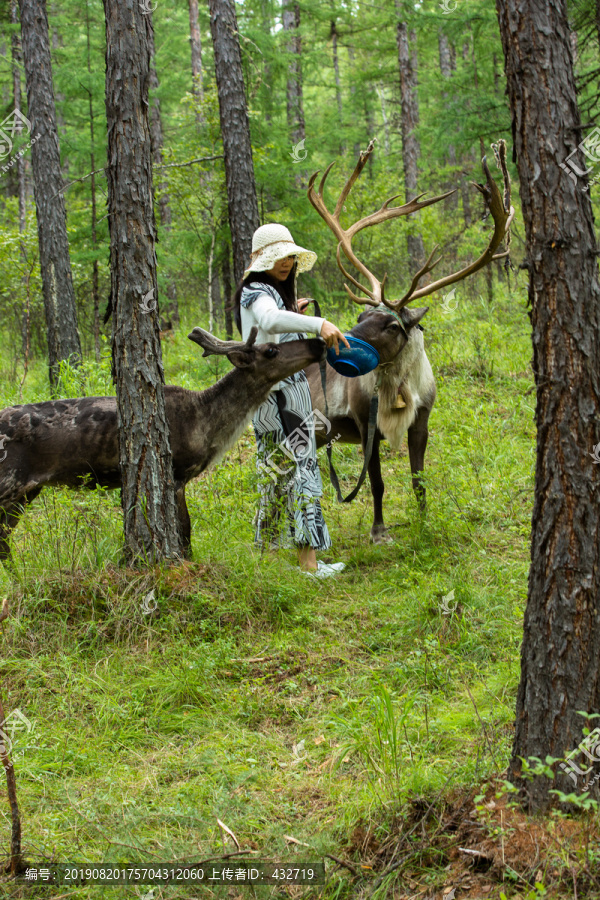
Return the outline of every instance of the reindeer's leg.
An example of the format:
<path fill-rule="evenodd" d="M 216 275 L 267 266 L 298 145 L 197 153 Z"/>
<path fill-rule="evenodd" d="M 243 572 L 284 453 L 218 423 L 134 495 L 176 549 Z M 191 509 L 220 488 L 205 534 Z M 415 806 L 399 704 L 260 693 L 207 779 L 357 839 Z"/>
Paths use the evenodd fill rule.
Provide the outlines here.
<path fill-rule="evenodd" d="M 185 496 L 185 483 L 176 486 L 176 500 L 180 535 L 182 543 L 183 554 L 185 559 L 191 559 L 192 554 L 191 541 L 191 522 Z"/>
<path fill-rule="evenodd" d="M 41 486 L 31 490 L 16 502 L 11 502 L 6 508 L 0 508 L 0 560 L 7 565 L 11 563 L 12 559 L 9 541 L 10 534 L 17 524 L 27 505 L 33 501 L 41 491 Z"/>
<path fill-rule="evenodd" d="M 421 407 L 413 424 L 408 430 L 407 436 L 413 488 L 421 511 L 426 509 L 426 490 L 421 475 L 424 469 L 424 460 L 428 437 L 428 421 L 430 413 L 429 409 Z"/>
<path fill-rule="evenodd" d="M 373 442 L 372 454 L 369 462 L 368 471 L 373 501 L 373 510 L 374 516 L 371 531 L 371 541 L 376 544 L 381 543 L 388 542 L 392 540 L 388 533 L 388 529 L 384 526 L 382 502 L 385 488 L 381 472 L 380 449 L 380 443 L 381 437 L 379 431 L 376 431 Z"/>
<path fill-rule="evenodd" d="M 23 505 L 12 504 L 7 508 L 0 509 L 0 560 L 7 565 L 12 561 L 11 552 L 8 538 L 12 530 L 16 525 L 23 511 Z"/>
<path fill-rule="evenodd" d="M 381 436 L 380 432 L 376 429 L 373 441 L 372 451 L 368 467 L 368 472 L 373 502 L 373 523 L 370 535 L 372 543 L 380 543 L 391 541 L 383 520 L 382 503 L 384 491 L 384 484 L 381 473 L 380 453 L 379 452 Z M 366 429 L 361 433 L 363 452 L 366 452 L 367 433 Z"/>

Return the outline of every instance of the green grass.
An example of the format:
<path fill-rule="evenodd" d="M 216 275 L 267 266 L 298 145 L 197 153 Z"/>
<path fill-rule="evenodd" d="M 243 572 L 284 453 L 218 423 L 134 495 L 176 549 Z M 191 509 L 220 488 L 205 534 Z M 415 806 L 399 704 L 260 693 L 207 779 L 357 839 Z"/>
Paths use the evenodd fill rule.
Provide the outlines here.
<path fill-rule="evenodd" d="M 188 486 L 196 566 L 136 572 L 119 571 L 121 516 L 117 493 L 45 491 L 14 532 L 15 574 L 0 569 L 0 594 L 11 597 L 11 615 L 0 636 L 1 682 L 6 710 L 21 709 L 35 727 L 17 743 L 16 772 L 28 860 L 111 862 L 199 859 L 235 849 L 231 841 L 224 845 L 217 817 L 262 858 L 315 860 L 327 852 L 340 856 L 357 821 L 376 824 L 380 835 L 409 795 L 430 795 L 446 786 L 477 785 L 506 765 L 510 748 L 528 567 L 535 437 L 529 325 L 522 288 L 493 305 L 459 296 L 458 310 L 444 315 L 435 301 L 425 323 L 426 346 L 439 385 L 426 460 L 429 512 L 421 518 L 413 498 L 407 456 L 383 448 L 386 522 L 393 525 L 394 544 L 370 545 L 371 501 L 366 486 L 352 506 L 337 505 L 323 465 L 325 514 L 334 542 L 331 557 L 348 563 L 342 576 L 320 583 L 297 572 L 292 553 L 261 557 L 252 545 L 252 518 L 257 494 L 251 429 L 218 467 Z M 163 347 L 168 382 L 205 387 L 226 371 L 226 362 L 204 359 L 183 330 Z M 22 392 L 23 403 L 48 398 L 44 364 L 35 365 Z M 337 469 L 351 481 L 361 469 L 357 448 L 335 446 Z M 64 895 L 81 898 L 137 896 L 150 889 L 86 887 Z M 225 888 L 155 888 L 154 897 L 230 896 Z M 110 391 L 108 363 L 88 365 L 88 393 Z M 350 896 L 348 872 L 337 870 L 322 897 Z M 7 804 L 0 805 L 0 847 L 7 851 L 10 831 Z M 19 389 L 4 380 L 0 387 L 1 406 L 19 401 Z M 158 609 L 145 616 L 141 604 L 152 588 Z M 441 601 L 453 589 L 456 612 L 444 616 Z M 269 888 L 257 888 L 256 896 L 284 895 Z M 311 847 L 290 843 L 289 835 Z"/>

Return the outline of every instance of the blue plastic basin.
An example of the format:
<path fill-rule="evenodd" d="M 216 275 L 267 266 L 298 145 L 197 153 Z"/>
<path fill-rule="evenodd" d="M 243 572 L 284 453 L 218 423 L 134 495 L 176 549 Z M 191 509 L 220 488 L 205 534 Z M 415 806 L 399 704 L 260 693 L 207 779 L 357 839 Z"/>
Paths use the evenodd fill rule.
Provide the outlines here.
<path fill-rule="evenodd" d="M 344 335 L 350 345 L 350 349 L 340 342 L 339 347 L 339 355 L 336 355 L 334 347 L 327 350 L 327 363 L 340 374 L 346 377 L 357 377 L 372 371 L 379 365 L 380 359 L 379 354 L 373 346 L 349 334 Z"/>

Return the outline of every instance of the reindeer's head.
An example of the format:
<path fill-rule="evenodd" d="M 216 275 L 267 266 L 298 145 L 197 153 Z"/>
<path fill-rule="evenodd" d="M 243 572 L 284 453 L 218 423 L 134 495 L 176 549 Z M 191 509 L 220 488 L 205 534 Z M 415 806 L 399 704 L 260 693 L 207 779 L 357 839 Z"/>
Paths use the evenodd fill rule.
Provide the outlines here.
<path fill-rule="evenodd" d="M 466 278 L 492 261 L 508 256 L 508 249 L 500 253 L 496 252 L 507 234 L 514 212 L 510 202 L 510 184 L 506 161 L 506 145 L 503 140 L 492 146 L 504 180 L 503 196 L 491 175 L 484 156 L 482 163 L 487 184 L 476 184 L 494 221 L 494 231 L 487 247 L 477 260 L 460 270 L 419 288 L 418 282 L 436 266 L 440 259 L 433 260 L 437 247 L 433 250 L 421 268 L 416 272 L 406 293 L 397 300 L 389 300 L 385 295 L 386 273 L 380 281 L 356 255 L 352 248 L 352 238 L 363 229 L 400 217 L 410 215 L 449 196 L 453 191 L 422 201 L 423 193 L 401 206 L 389 207 L 395 196 L 386 200 L 378 211 L 366 216 L 345 229 L 340 225 L 340 215 L 351 190 L 373 150 L 375 141 L 371 141 L 366 151 L 361 152 L 356 168 L 344 186 L 332 213 L 326 206 L 323 193 L 326 180 L 333 163 L 328 166 L 316 191 L 315 184 L 318 172 L 312 174 L 308 189 L 308 198 L 338 240 L 337 259 L 339 268 L 352 285 L 365 296 L 357 296 L 346 283 L 344 286 L 351 299 L 356 303 L 373 307 L 372 311 L 362 313 L 351 333 L 377 348 L 383 362 L 393 358 L 409 340 L 410 331 L 426 313 L 428 309 L 406 309 L 407 304 Z M 368 282 L 368 287 L 360 282 L 343 267 L 340 250 Z"/>
<path fill-rule="evenodd" d="M 357 324 L 351 329 L 350 334 L 371 345 L 376 349 L 380 357 L 380 363 L 385 364 L 392 361 L 404 348 L 410 339 L 412 330 L 428 312 L 429 307 L 410 309 L 401 309 L 397 315 L 382 307 L 376 309 L 368 310 L 360 314 Z"/>
<path fill-rule="evenodd" d="M 239 370 L 246 370 L 249 377 L 259 382 L 267 382 L 274 384 L 315 362 L 319 362 L 325 356 L 326 348 L 325 342 L 321 338 L 305 339 L 279 343 L 255 344 L 258 328 L 254 325 L 246 342 L 230 341 L 223 341 L 196 326 L 187 337 L 197 343 L 204 349 L 203 356 L 216 355 L 226 355 L 229 361 Z"/>

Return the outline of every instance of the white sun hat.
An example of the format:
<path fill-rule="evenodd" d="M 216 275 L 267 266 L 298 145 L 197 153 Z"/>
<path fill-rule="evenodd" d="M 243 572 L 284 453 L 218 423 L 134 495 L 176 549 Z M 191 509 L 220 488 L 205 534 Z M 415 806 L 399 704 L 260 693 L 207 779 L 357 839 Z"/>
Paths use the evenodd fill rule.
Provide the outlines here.
<path fill-rule="evenodd" d="M 269 271 L 276 262 L 290 255 L 295 255 L 297 262 L 297 273 L 308 271 L 312 268 L 317 259 L 317 254 L 302 247 L 295 243 L 289 230 L 285 226 L 275 223 L 260 226 L 254 233 L 252 241 L 252 252 L 250 262 L 244 273 L 244 279 L 250 272 Z"/>

